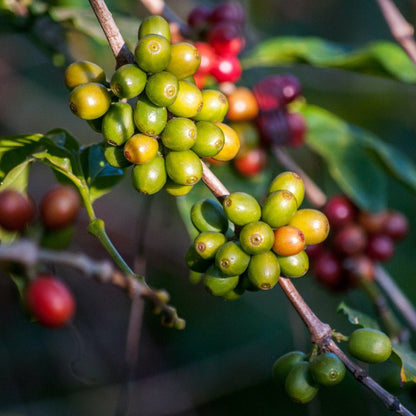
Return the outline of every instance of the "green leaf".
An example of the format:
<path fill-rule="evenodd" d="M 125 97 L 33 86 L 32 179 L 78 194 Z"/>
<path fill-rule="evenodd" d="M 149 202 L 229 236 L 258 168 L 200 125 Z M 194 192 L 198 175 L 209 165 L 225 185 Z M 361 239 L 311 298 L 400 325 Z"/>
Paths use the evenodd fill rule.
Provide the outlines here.
<path fill-rule="evenodd" d="M 94 144 L 82 150 L 81 155 L 81 161 L 86 181 L 89 188 L 90 198 L 91 202 L 93 202 L 97 199 L 110 191 L 112 187 L 116 185 L 124 176 L 124 171 L 109 165 L 105 158 L 102 145 Z"/>
<path fill-rule="evenodd" d="M 29 159 L 16 166 L 7 173 L 2 182 L 1 188 L 12 188 L 17 190 L 21 192 L 26 192 L 27 186 L 28 186 L 30 166 L 34 159 Z"/>
<path fill-rule="evenodd" d="M 16 166 L 25 161 L 34 152 L 39 148 L 41 139 L 44 137 L 40 134 L 33 134 L 31 135 L 23 135 L 0 137 L 0 181 L 3 181 L 7 173 Z"/>
<path fill-rule="evenodd" d="M 73 153 L 78 153 L 79 149 L 79 145 L 78 140 L 71 135 L 66 130 L 57 128 L 52 130 L 48 132 L 45 136 L 53 142 L 57 146 L 63 149 L 65 149 Z"/>
<path fill-rule="evenodd" d="M 396 343 L 392 343 L 393 349 L 391 360 L 397 364 L 401 367 L 400 374 L 401 382 L 405 383 L 408 382 L 416 383 L 416 353 L 413 351 L 406 345 Z"/>
<path fill-rule="evenodd" d="M 366 138 L 366 132 L 351 125 L 327 111 L 315 106 L 306 105 L 301 109 L 306 119 L 308 130 L 306 144 L 324 158 L 327 163 L 330 174 L 344 192 L 363 209 L 371 211 L 378 211 L 384 209 L 386 205 L 386 176 L 376 160 L 372 159 L 372 154 L 368 149 L 369 142 Z"/>
<path fill-rule="evenodd" d="M 106 44 L 108 43 L 103 31 L 93 11 L 90 7 L 53 7 L 48 10 L 52 19 L 58 22 L 65 22 L 80 32 L 92 38 L 97 42 L 102 44 Z M 137 31 L 140 21 L 137 17 L 132 17 L 113 13 L 114 19 L 120 29 L 122 35 L 125 40 L 133 45 L 137 40 Z"/>
<path fill-rule="evenodd" d="M 242 64 L 245 69 L 262 66 L 273 66 L 292 63 L 305 63 L 320 67 L 331 67 L 368 74 L 388 77 L 411 83 L 416 82 L 416 69 L 404 51 L 396 43 L 385 41 L 376 41 L 357 49 L 347 48 L 338 44 L 315 37 L 277 37 L 262 42 L 242 59 Z"/>
<path fill-rule="evenodd" d="M 343 313 L 348 319 L 348 321 L 354 325 L 359 325 L 362 327 L 372 328 L 376 329 L 380 329 L 378 323 L 372 318 L 366 314 L 354 309 L 349 307 L 345 302 L 341 302 L 338 306 L 337 311 L 339 313 Z"/>

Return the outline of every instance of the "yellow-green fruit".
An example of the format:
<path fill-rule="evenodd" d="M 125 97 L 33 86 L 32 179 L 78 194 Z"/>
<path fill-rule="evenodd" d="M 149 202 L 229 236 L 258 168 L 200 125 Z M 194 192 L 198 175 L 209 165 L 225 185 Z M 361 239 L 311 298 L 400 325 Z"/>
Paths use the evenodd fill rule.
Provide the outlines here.
<path fill-rule="evenodd" d="M 170 105 L 175 101 L 178 91 L 178 80 L 176 76 L 166 71 L 161 71 L 150 76 L 147 81 L 145 89 L 146 94 L 150 101 L 159 106 L 166 106 Z"/>
<path fill-rule="evenodd" d="M 103 117 L 101 128 L 104 139 L 110 144 L 116 146 L 121 145 L 129 139 L 133 134 L 135 128 L 133 118 L 133 110 L 129 103 L 118 102 L 116 103 L 112 103 L 109 109 Z"/>
<path fill-rule="evenodd" d="M 228 229 L 229 224 L 222 207 L 218 201 L 209 199 L 204 199 L 197 202 L 192 206 L 191 211 L 191 219 L 192 223 L 200 232 L 207 231 L 213 231 L 225 233 Z"/>
<path fill-rule="evenodd" d="M 180 117 L 170 119 L 167 123 L 166 126 L 161 135 L 161 139 L 164 146 L 171 150 L 179 151 L 186 150 L 190 149 L 195 143 L 197 139 L 197 128 L 194 122 L 188 118 Z"/>
<path fill-rule="evenodd" d="M 262 206 L 262 220 L 274 228 L 277 228 L 288 224 L 297 211 L 297 201 L 294 195 L 290 191 L 284 190 L 280 190 L 268 195 Z"/>
<path fill-rule="evenodd" d="M 187 194 L 192 190 L 193 186 L 194 185 L 181 185 L 176 183 L 169 178 L 168 179 L 164 188 L 167 193 L 171 195 L 176 197 L 183 196 Z"/>
<path fill-rule="evenodd" d="M 167 66 L 170 60 L 171 52 L 171 46 L 169 41 L 165 37 L 155 34 L 150 34 L 140 38 L 135 49 L 135 58 L 138 65 L 143 71 L 153 73 L 163 71 Z"/>
<path fill-rule="evenodd" d="M 183 80 L 179 80 L 179 86 L 178 93 L 174 102 L 167 108 L 171 113 L 179 117 L 186 117 L 191 118 L 197 115 L 201 110 L 203 105 L 203 101 L 202 94 L 198 87 L 188 82 Z"/>
<path fill-rule="evenodd" d="M 225 276 L 217 269 L 215 265 L 211 265 L 206 272 L 204 280 L 204 285 L 207 291 L 211 294 L 215 296 L 222 296 L 237 286 L 239 281 L 239 276 Z"/>
<path fill-rule="evenodd" d="M 150 161 L 144 164 L 139 165 L 135 165 L 132 171 L 132 183 L 135 189 L 141 193 L 149 195 L 154 194 L 161 190 L 166 182 L 167 177 L 166 174 L 164 159 L 160 156 L 156 156 Z"/>
<path fill-rule="evenodd" d="M 166 156 L 166 169 L 169 177 L 175 182 L 182 185 L 193 185 L 201 179 L 202 175 L 202 165 L 198 156 L 190 150 L 186 150 L 184 151 L 170 151 Z"/>
<path fill-rule="evenodd" d="M 298 253 L 290 256 L 277 256 L 281 271 L 282 275 L 293 278 L 298 278 L 304 276 L 308 272 L 309 268 L 309 259 L 307 253 L 303 250 Z"/>
<path fill-rule="evenodd" d="M 131 165 L 131 162 L 130 162 L 125 158 L 124 153 L 124 146 L 118 146 L 106 145 L 104 148 L 104 156 L 108 163 L 112 166 L 116 168 L 122 169 L 126 168 Z"/>
<path fill-rule="evenodd" d="M 213 158 L 218 161 L 223 161 L 223 162 L 231 160 L 236 156 L 239 151 L 240 147 L 240 141 L 239 137 L 237 133 L 233 128 L 228 125 L 224 123 L 218 122 L 214 123 L 223 131 L 224 137 L 224 145 L 220 152 L 216 154 Z"/>
<path fill-rule="evenodd" d="M 277 175 L 273 180 L 268 190 L 269 194 L 279 190 L 286 190 L 291 192 L 296 197 L 298 209 L 302 203 L 304 198 L 305 190 L 304 183 L 302 179 L 297 173 L 289 171 L 285 171 Z"/>
<path fill-rule="evenodd" d="M 127 160 L 132 163 L 137 164 L 143 164 L 148 162 L 152 160 L 157 154 L 159 148 L 157 139 L 153 137 L 142 134 L 139 133 L 133 136 L 125 143 L 124 148 L 124 155 Z"/>
<path fill-rule="evenodd" d="M 83 84 L 93 82 L 102 84 L 106 82 L 106 76 L 104 70 L 98 65 L 92 62 L 88 61 L 78 61 L 73 63 L 72 63 L 66 68 L 64 76 L 64 81 L 67 88 L 71 90 L 77 86 Z"/>
<path fill-rule="evenodd" d="M 71 92 L 69 98 L 69 105 L 72 112 L 81 119 L 90 120 L 96 119 L 104 115 L 110 107 L 111 101 L 110 95 L 106 88 L 101 84 L 92 82 L 76 86 Z"/>
<path fill-rule="evenodd" d="M 261 208 L 259 204 L 255 198 L 251 195 L 243 192 L 234 192 L 229 195 L 224 199 L 223 204 L 224 211 L 228 219 L 235 224 L 239 226 L 243 226 L 248 223 L 258 221 L 261 215 Z"/>
<path fill-rule="evenodd" d="M 196 120 L 201 120 L 215 122 L 222 122 L 226 115 L 229 107 L 227 97 L 220 91 L 212 89 L 202 90 L 203 105 L 201 111 L 193 118 Z"/>
<path fill-rule="evenodd" d="M 193 145 L 192 150 L 201 157 L 212 157 L 216 155 L 221 151 L 224 146 L 225 140 L 223 130 L 216 125 L 212 122 L 208 121 L 197 121 L 196 126 L 197 132 L 195 144 Z"/>
<path fill-rule="evenodd" d="M 350 335 L 348 342 L 348 350 L 350 354 L 361 361 L 374 364 L 384 362 L 390 357 L 392 350 L 392 346 L 390 338 L 384 332 L 371 328 L 359 328 Z"/>
<path fill-rule="evenodd" d="M 291 351 L 279 357 L 274 363 L 272 368 L 272 372 L 273 380 L 279 385 L 284 385 L 287 376 L 293 367 L 300 362 L 306 360 L 306 354 L 302 351 Z"/>
<path fill-rule="evenodd" d="M 198 254 L 204 259 L 208 260 L 214 258 L 217 251 L 222 245 L 226 243 L 227 240 L 224 234 L 217 232 L 212 232 L 208 231 L 201 233 L 195 238 L 194 243 L 195 248 Z"/>
<path fill-rule="evenodd" d="M 114 73 L 111 79 L 110 84 L 112 90 L 114 94 L 121 98 L 130 99 L 135 97 L 139 95 L 144 89 L 146 85 L 147 77 L 146 73 L 135 64 L 127 64 L 118 68 Z"/>
<path fill-rule="evenodd" d="M 326 216 L 321 211 L 314 209 L 299 209 L 294 215 L 290 221 L 288 225 L 294 226 L 300 229 L 303 233 L 305 237 L 305 245 L 311 245 L 318 244 L 322 242 L 327 238 L 330 228 L 329 222 Z"/>
<path fill-rule="evenodd" d="M 307 403 L 311 401 L 316 395 L 319 389 L 313 381 L 309 371 L 309 362 L 303 361 L 295 365 L 290 371 L 286 378 L 285 383 L 285 388 L 288 395 L 292 400 L 298 403 Z"/>
<path fill-rule="evenodd" d="M 140 96 L 136 103 L 133 113 L 134 122 L 139 131 L 147 135 L 152 136 L 156 136 L 160 134 L 166 126 L 167 120 L 167 112 L 166 107 L 161 107 L 154 104 L 145 96 Z"/>
<path fill-rule="evenodd" d="M 169 24 L 162 16 L 156 15 L 152 15 L 145 18 L 141 23 L 139 27 L 138 34 L 138 39 L 140 39 L 147 35 L 151 34 L 155 34 L 160 35 L 164 37 L 169 41 L 171 40 L 171 34 Z"/>
<path fill-rule="evenodd" d="M 180 42 L 171 45 L 171 58 L 169 63 L 166 69 L 177 77 L 178 79 L 182 79 L 192 75 L 197 71 L 200 65 L 201 61 L 201 57 L 197 48 L 193 44 L 186 42 Z"/>
<path fill-rule="evenodd" d="M 276 257 L 273 252 L 269 251 L 264 253 L 258 254 L 252 256 L 247 270 L 248 274 L 248 278 L 253 285 L 257 288 L 263 290 L 268 290 L 274 287 L 278 281 L 280 276 L 280 268 L 279 263 Z"/>

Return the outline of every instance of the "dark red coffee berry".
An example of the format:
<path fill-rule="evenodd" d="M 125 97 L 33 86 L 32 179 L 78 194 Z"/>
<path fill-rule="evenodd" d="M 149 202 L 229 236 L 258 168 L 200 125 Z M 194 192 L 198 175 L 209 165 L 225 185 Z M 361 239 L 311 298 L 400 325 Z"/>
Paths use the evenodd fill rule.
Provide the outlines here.
<path fill-rule="evenodd" d="M 187 24 L 193 28 L 197 28 L 205 25 L 208 21 L 210 17 L 212 12 L 212 8 L 206 5 L 200 5 L 192 9 L 187 18 Z"/>
<path fill-rule="evenodd" d="M 303 145 L 305 139 L 307 126 L 305 121 L 302 115 L 298 113 L 293 113 L 287 112 L 286 117 L 288 125 L 289 133 L 289 139 L 287 145 L 294 148 Z"/>
<path fill-rule="evenodd" d="M 389 211 L 384 225 L 384 232 L 388 235 L 394 240 L 400 240 L 407 236 L 409 230 L 409 226 L 408 221 L 406 216 L 400 212 L 396 211 Z"/>
<path fill-rule="evenodd" d="M 341 261 L 334 253 L 328 250 L 324 250 L 316 256 L 314 260 L 312 270 L 317 281 L 322 284 L 326 287 L 332 290 L 336 290 L 342 287 L 343 283 L 343 269 Z"/>
<path fill-rule="evenodd" d="M 6 230 L 20 232 L 33 220 L 35 213 L 35 206 L 32 200 L 22 193 L 14 189 L 6 189 L 0 193 L 0 226 Z"/>
<path fill-rule="evenodd" d="M 282 110 L 276 110 L 272 111 L 261 111 L 256 118 L 256 122 L 260 135 L 261 142 L 267 147 L 272 145 L 281 146 L 287 145 L 290 139 L 290 134 L 291 134 L 286 116 L 286 112 Z"/>
<path fill-rule="evenodd" d="M 235 1 L 230 1 L 221 3 L 215 7 L 211 14 L 210 19 L 211 23 L 226 22 L 230 24 L 234 24 L 243 25 L 246 19 L 246 15 L 244 7 L 239 2 Z"/>
<path fill-rule="evenodd" d="M 387 211 L 382 211 L 375 213 L 372 212 L 360 211 L 358 215 L 358 221 L 363 228 L 369 233 L 379 233 L 383 231 L 388 216 Z"/>
<path fill-rule="evenodd" d="M 350 223 L 339 229 L 335 231 L 334 240 L 334 246 L 337 251 L 342 254 L 350 256 L 363 252 L 365 250 L 367 243 L 367 235 L 362 227 L 354 223 Z"/>
<path fill-rule="evenodd" d="M 42 224 L 49 229 L 61 229 L 73 223 L 78 215 L 81 205 L 81 200 L 78 192 L 74 187 L 67 185 L 59 185 L 46 193 L 42 199 L 39 207 Z"/>
<path fill-rule="evenodd" d="M 370 258 L 380 262 L 384 262 L 389 260 L 393 257 L 395 250 L 395 246 L 394 242 L 392 238 L 386 234 L 380 234 L 374 234 L 370 236 L 368 241 L 367 248 L 367 254 Z"/>
<path fill-rule="evenodd" d="M 352 202 L 347 196 L 343 195 L 335 195 L 330 198 L 327 203 L 324 209 L 324 212 L 328 219 L 331 227 L 335 228 L 343 226 L 354 221 L 357 214 L 357 210 L 355 206 Z"/>
<path fill-rule="evenodd" d="M 245 45 L 245 39 L 241 31 L 238 27 L 227 22 L 223 22 L 215 25 L 209 30 L 208 35 L 208 40 L 209 44 L 213 47 L 217 54 L 222 55 L 238 55 Z"/>

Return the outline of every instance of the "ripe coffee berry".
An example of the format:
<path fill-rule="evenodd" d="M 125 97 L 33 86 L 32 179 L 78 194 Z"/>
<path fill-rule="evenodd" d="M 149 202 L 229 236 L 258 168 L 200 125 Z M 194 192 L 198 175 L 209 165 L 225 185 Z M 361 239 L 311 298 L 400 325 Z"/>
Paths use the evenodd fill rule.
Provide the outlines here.
<path fill-rule="evenodd" d="M 387 261 L 393 257 L 395 251 L 395 247 L 394 242 L 387 234 L 378 234 L 370 235 L 367 247 L 367 253 L 370 258 L 376 260 L 383 262 Z"/>
<path fill-rule="evenodd" d="M 239 174 L 243 176 L 250 177 L 258 174 L 263 171 L 267 164 L 267 152 L 262 148 L 255 148 L 244 151 L 236 156 L 233 163 L 235 168 Z"/>
<path fill-rule="evenodd" d="M 46 193 L 41 200 L 39 207 L 41 220 L 44 227 L 50 229 L 56 230 L 61 229 L 69 225 L 73 224 L 81 208 L 81 200 L 78 192 L 74 187 L 67 185 L 59 185 Z"/>
<path fill-rule="evenodd" d="M 33 220 L 35 213 L 35 207 L 33 201 L 22 193 L 13 189 L 6 189 L 0 193 L 0 226 L 9 231 L 16 231 L 21 232 Z"/>
<path fill-rule="evenodd" d="M 324 212 L 328 219 L 332 227 L 337 227 L 342 226 L 354 220 L 357 214 L 357 209 L 351 201 L 344 195 L 335 195 L 329 199 L 324 209 Z"/>
<path fill-rule="evenodd" d="M 44 326 L 54 328 L 61 327 L 68 323 L 75 313 L 75 302 L 72 294 L 68 287 L 61 281 L 50 275 L 39 275 L 36 279 L 29 284 L 26 290 L 25 296 L 25 300 L 28 310 L 39 323 Z"/>
<path fill-rule="evenodd" d="M 386 221 L 384 225 L 384 232 L 388 235 L 394 240 L 400 240 L 404 238 L 408 234 L 409 228 L 408 220 L 405 215 L 400 212 L 395 211 L 388 212 Z"/>
<path fill-rule="evenodd" d="M 234 55 L 225 55 L 223 56 L 218 56 L 211 70 L 211 74 L 215 77 L 218 82 L 229 82 L 233 83 L 237 82 L 240 78 L 242 74 L 242 69 L 241 64 L 238 58 Z"/>

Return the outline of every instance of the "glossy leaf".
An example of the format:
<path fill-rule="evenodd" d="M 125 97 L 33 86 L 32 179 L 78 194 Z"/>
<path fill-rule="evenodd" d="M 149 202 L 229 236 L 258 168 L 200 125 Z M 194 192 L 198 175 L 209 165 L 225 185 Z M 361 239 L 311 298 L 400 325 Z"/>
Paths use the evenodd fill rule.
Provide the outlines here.
<path fill-rule="evenodd" d="M 373 75 L 389 77 L 405 82 L 416 83 L 416 69 L 404 51 L 396 43 L 385 41 L 373 42 L 361 48 L 353 49 L 316 37 L 277 37 L 262 42 L 242 59 L 242 64 L 245 69 L 264 66 L 273 66 L 291 63 L 305 63 L 320 67 L 331 67 Z"/>
<path fill-rule="evenodd" d="M 393 361 L 401 367 L 400 374 L 400 378 L 403 383 L 407 382 L 411 382 L 416 383 L 416 353 L 407 346 L 403 344 L 393 343 L 393 352 L 391 357 L 392 361 Z"/>
<path fill-rule="evenodd" d="M 378 211 L 384 209 L 386 204 L 386 174 L 372 157 L 364 138 L 366 132 L 350 125 L 336 116 L 318 107 L 312 106 L 304 106 L 302 110 L 308 126 L 308 132 L 306 144 L 324 158 L 328 166 L 329 171 L 333 178 L 344 192 L 362 208 L 371 211 Z"/>
<path fill-rule="evenodd" d="M 2 188 L 12 188 L 17 190 L 21 192 L 25 192 L 27 188 L 29 180 L 29 175 L 31 163 L 33 162 L 33 159 L 29 159 L 16 166 L 7 173 L 3 179 L 2 184 Z"/>
<path fill-rule="evenodd" d="M 120 169 L 112 167 L 107 161 L 104 156 L 103 147 L 97 144 L 84 148 L 80 154 L 84 177 L 89 188 L 90 200 L 93 202 L 100 197 L 110 191 L 112 187 L 120 181 L 124 175 L 124 171 Z"/>
<path fill-rule="evenodd" d="M 372 318 L 366 314 L 359 311 L 348 306 L 345 302 L 342 302 L 338 305 L 337 312 L 342 313 L 346 316 L 349 322 L 355 325 L 358 325 L 362 327 L 372 328 L 376 329 L 380 329 L 378 323 Z"/>

